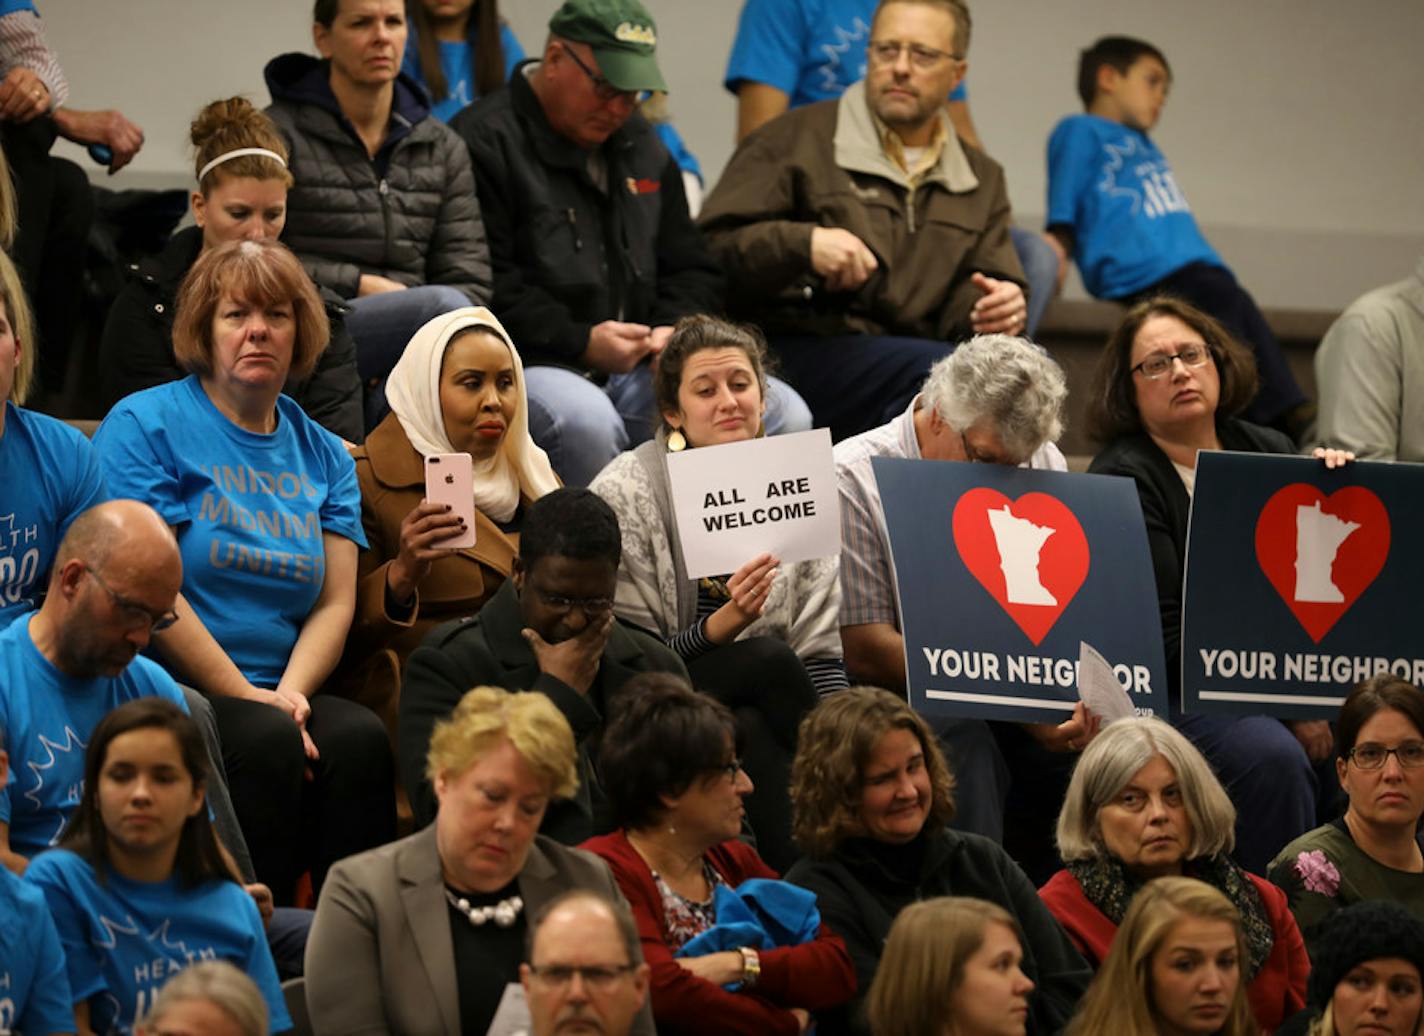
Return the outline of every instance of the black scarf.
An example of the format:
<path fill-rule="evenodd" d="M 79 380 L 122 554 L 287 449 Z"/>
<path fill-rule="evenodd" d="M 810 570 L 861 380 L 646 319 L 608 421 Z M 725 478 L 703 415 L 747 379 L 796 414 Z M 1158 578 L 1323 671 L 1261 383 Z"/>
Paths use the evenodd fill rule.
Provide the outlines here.
<path fill-rule="evenodd" d="M 1224 854 L 1183 862 L 1183 875 L 1203 881 L 1221 891 L 1239 911 L 1250 964 L 1248 981 L 1254 978 L 1271 954 L 1274 943 L 1274 931 L 1258 891 L 1245 872 Z M 1133 897 L 1146 882 L 1131 874 L 1118 858 L 1104 854 L 1091 859 L 1068 862 L 1067 869 L 1078 881 L 1087 899 L 1115 925 L 1120 925 Z"/>

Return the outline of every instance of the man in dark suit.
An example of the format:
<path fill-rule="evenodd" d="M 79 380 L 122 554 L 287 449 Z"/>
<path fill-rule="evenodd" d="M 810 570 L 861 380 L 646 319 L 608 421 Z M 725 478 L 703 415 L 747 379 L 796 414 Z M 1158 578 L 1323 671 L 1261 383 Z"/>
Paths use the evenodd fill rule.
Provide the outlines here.
<path fill-rule="evenodd" d="M 563 488 L 536 501 L 526 510 L 512 576 L 477 615 L 435 628 L 409 659 L 399 705 L 399 762 L 418 826 L 433 819 L 437 804 L 424 767 L 432 729 L 472 687 L 489 685 L 512 691 L 542 691 L 567 717 L 580 748 L 578 798 L 549 807 L 541 831 L 569 845 L 613 828 L 592 766 L 596 742 L 613 699 L 627 681 L 640 672 L 661 671 L 688 678 L 680 659 L 657 639 L 613 616 L 613 603 L 622 541 L 615 513 L 598 497 L 585 489 Z"/>

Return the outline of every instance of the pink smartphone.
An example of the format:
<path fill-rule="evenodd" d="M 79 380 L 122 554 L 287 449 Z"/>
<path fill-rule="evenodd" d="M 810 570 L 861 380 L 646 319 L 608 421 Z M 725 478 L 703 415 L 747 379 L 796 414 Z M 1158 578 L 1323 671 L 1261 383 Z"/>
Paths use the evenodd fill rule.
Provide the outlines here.
<path fill-rule="evenodd" d="M 436 541 L 432 546 L 452 549 L 474 547 L 476 540 L 473 494 L 472 457 L 466 453 L 447 453 L 428 456 L 425 461 L 426 500 L 449 505 L 452 514 L 464 517 L 465 531 L 454 536 Z"/>

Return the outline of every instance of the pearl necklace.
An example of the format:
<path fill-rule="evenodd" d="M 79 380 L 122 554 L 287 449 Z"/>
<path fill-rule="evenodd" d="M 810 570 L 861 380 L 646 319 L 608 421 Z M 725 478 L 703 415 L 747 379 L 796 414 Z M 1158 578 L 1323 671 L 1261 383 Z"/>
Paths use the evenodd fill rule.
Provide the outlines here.
<path fill-rule="evenodd" d="M 472 926 L 481 927 L 491 920 L 500 928 L 508 928 L 514 925 L 524 905 L 522 898 L 517 895 L 510 897 L 490 906 L 472 906 L 467 898 L 457 896 L 447 888 L 444 893 L 448 902 L 467 917 Z"/>

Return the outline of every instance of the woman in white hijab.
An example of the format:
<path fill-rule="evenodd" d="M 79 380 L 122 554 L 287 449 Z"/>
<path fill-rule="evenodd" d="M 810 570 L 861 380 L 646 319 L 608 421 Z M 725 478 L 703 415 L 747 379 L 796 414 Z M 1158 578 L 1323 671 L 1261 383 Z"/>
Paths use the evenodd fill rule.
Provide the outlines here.
<path fill-rule="evenodd" d="M 524 506 L 560 485 L 546 455 L 529 437 L 524 373 L 520 357 L 504 328 L 487 308 L 461 308 L 430 320 L 413 336 L 390 375 L 385 390 L 392 411 L 353 452 L 362 498 L 362 520 L 370 547 L 360 554 L 356 610 L 337 684 L 338 692 L 362 702 L 380 715 L 394 737 L 402 665 L 428 631 L 443 621 L 474 614 L 510 574 Z M 474 463 L 475 545 L 454 550 L 440 543 L 463 530 L 462 521 L 440 504 L 425 501 L 424 457 L 459 452 L 469 453 Z"/>

